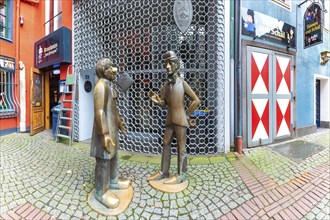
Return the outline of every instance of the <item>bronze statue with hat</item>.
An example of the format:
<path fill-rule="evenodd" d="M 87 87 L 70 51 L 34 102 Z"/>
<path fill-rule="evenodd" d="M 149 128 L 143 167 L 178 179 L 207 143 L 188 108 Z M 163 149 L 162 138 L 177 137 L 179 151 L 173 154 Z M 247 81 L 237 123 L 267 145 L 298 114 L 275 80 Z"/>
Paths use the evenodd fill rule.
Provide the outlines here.
<path fill-rule="evenodd" d="M 188 186 L 186 173 L 187 171 L 187 162 L 186 143 L 187 127 L 195 125 L 195 121 L 190 117 L 198 106 L 200 102 L 198 97 L 185 80 L 179 77 L 179 73 L 180 61 L 174 51 L 169 51 L 164 54 L 165 67 L 167 72 L 167 78 L 168 80 L 164 85 L 160 96 L 152 91 L 149 92 L 149 97 L 153 102 L 155 104 L 161 107 L 167 107 L 167 115 L 165 124 L 166 126 L 163 141 L 163 148 L 161 162 L 161 169 L 147 178 L 150 184 L 156 188 L 160 185 L 160 190 L 167 192 L 174 192 L 178 190 L 177 186 L 174 186 L 185 182 Z M 169 172 L 171 157 L 171 144 L 174 137 L 177 139 L 178 155 L 177 174 L 172 176 L 171 177 Z M 191 98 L 191 102 L 186 111 L 185 109 L 185 97 Z"/>

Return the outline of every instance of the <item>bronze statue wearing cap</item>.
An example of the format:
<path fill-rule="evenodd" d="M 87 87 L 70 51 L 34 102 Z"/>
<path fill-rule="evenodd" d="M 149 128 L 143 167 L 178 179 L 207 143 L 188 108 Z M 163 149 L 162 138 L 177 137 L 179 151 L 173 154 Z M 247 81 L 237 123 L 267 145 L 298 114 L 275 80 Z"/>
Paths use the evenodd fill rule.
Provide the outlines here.
<path fill-rule="evenodd" d="M 112 193 L 111 190 L 126 189 L 130 186 L 130 180 L 122 180 L 118 179 L 118 156 L 117 151 L 119 147 L 119 141 L 118 132 L 119 128 L 124 134 L 126 131 L 124 127 L 125 123 L 120 117 L 117 108 L 116 100 L 117 98 L 117 92 L 113 82 L 116 77 L 117 69 L 109 58 L 102 58 L 96 62 L 96 73 L 99 79 L 94 88 L 94 121 L 91 145 L 91 151 L 90 155 L 96 158 L 95 177 L 95 199 L 107 208 L 113 209 L 118 207 L 120 202 L 116 194 Z"/>
<path fill-rule="evenodd" d="M 149 94 L 150 99 L 157 105 L 163 107 L 167 106 L 166 128 L 164 134 L 161 166 L 161 170 L 148 177 L 148 181 L 159 180 L 168 178 L 163 184 L 178 184 L 186 180 L 187 165 L 186 144 L 186 137 L 188 125 L 194 125 L 194 120 L 190 119 L 190 117 L 201 101 L 190 87 L 187 82 L 179 77 L 179 68 L 180 64 L 177 56 L 174 51 L 169 51 L 164 54 L 165 65 L 169 81 L 163 85 L 161 96 L 151 92 Z M 175 135 L 178 147 L 178 174 L 169 178 L 169 170 L 171 157 L 171 143 Z M 187 96 L 191 99 L 191 103 L 185 112 L 184 97 Z"/>

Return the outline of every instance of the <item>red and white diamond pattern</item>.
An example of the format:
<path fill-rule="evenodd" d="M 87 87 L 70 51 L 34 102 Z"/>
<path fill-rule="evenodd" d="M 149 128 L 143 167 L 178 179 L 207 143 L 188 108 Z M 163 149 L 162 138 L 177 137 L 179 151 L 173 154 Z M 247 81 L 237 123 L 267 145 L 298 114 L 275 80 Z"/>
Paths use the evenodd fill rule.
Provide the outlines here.
<path fill-rule="evenodd" d="M 256 141 L 260 139 L 269 139 L 269 101 L 268 97 L 269 91 L 269 81 L 268 77 L 269 73 L 269 55 L 264 53 L 252 52 L 251 55 L 251 94 L 253 95 L 260 94 L 265 95 L 265 98 L 252 98 L 251 103 L 251 109 L 252 141 Z"/>
<path fill-rule="evenodd" d="M 277 98 L 276 101 L 276 135 L 277 137 L 281 136 L 290 135 L 291 114 L 290 95 L 290 60 L 289 58 L 277 56 L 276 59 L 276 94 L 279 95 L 287 95 L 288 98 Z"/>

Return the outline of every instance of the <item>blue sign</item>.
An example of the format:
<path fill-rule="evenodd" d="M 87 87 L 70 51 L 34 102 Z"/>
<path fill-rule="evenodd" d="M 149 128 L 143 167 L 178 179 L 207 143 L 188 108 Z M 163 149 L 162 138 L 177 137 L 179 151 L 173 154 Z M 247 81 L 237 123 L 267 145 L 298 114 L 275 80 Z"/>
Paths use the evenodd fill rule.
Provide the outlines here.
<path fill-rule="evenodd" d="M 2 69 L 8 72 L 15 72 L 15 59 L 10 57 L 0 55 L 0 69 Z"/>
<path fill-rule="evenodd" d="M 71 30 L 65 27 L 62 27 L 57 30 L 46 36 L 35 43 L 35 67 L 40 69 L 51 66 L 55 64 L 64 63 L 71 63 L 72 58 L 71 57 Z"/>
<path fill-rule="evenodd" d="M 207 116 L 209 112 L 208 110 L 195 110 L 192 114 L 191 116 L 194 117 L 203 116 Z"/>
<path fill-rule="evenodd" d="M 322 11 L 321 7 L 318 3 L 314 3 L 309 6 L 305 12 L 304 17 L 304 34 L 305 38 L 304 43 L 304 48 L 308 48 L 309 47 L 323 42 L 323 33 L 321 11 Z"/>

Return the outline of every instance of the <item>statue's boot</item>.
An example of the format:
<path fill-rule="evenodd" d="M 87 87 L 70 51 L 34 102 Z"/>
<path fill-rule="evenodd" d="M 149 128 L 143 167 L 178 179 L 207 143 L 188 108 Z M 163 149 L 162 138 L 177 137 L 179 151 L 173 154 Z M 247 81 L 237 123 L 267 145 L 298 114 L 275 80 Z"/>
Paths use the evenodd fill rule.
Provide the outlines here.
<path fill-rule="evenodd" d="M 119 199 L 116 195 L 109 190 L 100 198 L 96 197 L 97 200 L 105 206 L 110 209 L 114 209 L 118 207 L 119 205 L 120 200 Z"/>
<path fill-rule="evenodd" d="M 129 188 L 129 187 L 131 183 L 131 181 L 127 179 L 119 179 L 117 180 L 111 180 L 110 183 L 110 188 L 113 189 L 125 189 Z"/>
<path fill-rule="evenodd" d="M 178 184 L 184 182 L 187 178 L 185 177 L 187 176 L 183 174 L 181 175 L 177 175 L 173 176 L 165 181 L 164 180 L 164 184 Z"/>
<path fill-rule="evenodd" d="M 162 172 L 160 171 L 157 172 L 149 176 L 147 179 L 148 182 L 151 181 L 155 180 L 159 180 L 165 178 Z"/>

